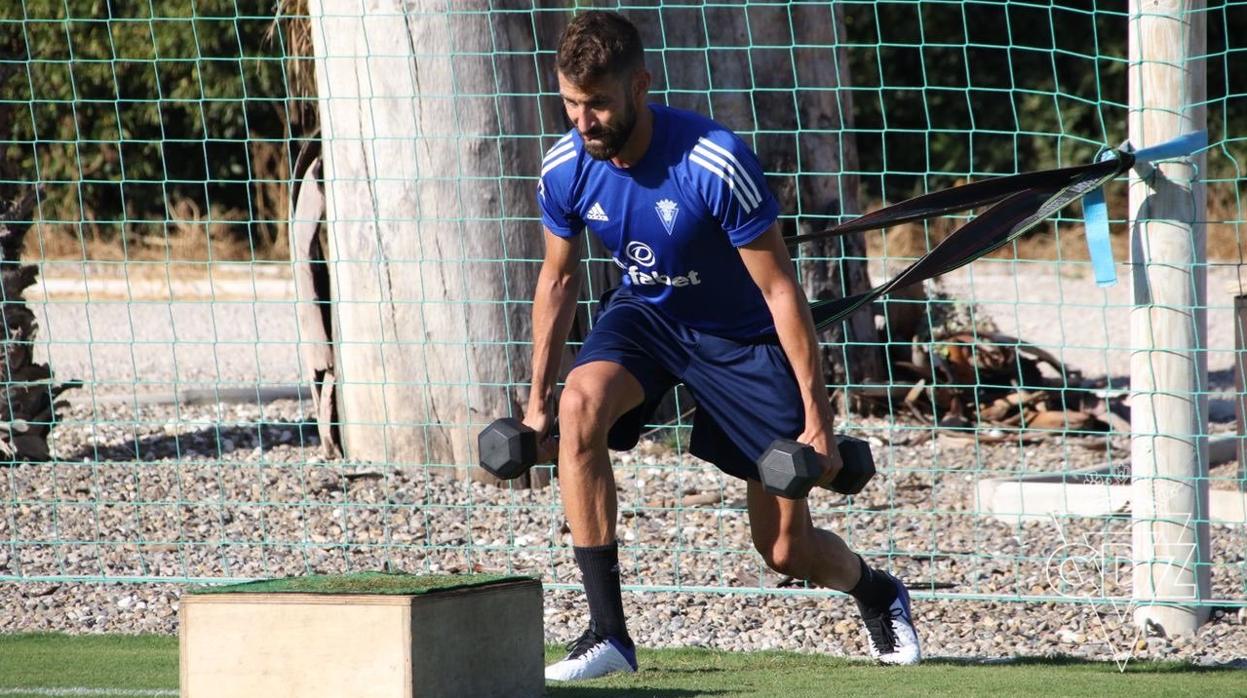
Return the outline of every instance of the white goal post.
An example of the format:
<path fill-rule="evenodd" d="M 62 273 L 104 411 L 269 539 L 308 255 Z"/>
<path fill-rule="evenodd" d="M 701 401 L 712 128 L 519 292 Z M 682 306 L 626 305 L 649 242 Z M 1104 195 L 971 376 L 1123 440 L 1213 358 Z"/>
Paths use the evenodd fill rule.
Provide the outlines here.
<path fill-rule="evenodd" d="M 1131 374 L 1133 595 L 1136 625 L 1157 624 L 1168 634 L 1193 632 L 1207 619 L 1209 609 L 1196 604 L 1209 597 L 1209 526 L 1207 353 L 1207 305 L 1204 154 L 1186 159 L 1159 164 L 1154 171 L 1132 172 L 1130 186 L 1131 261 L 1134 305 L 1131 317 Z M 1205 23 L 1204 0 L 1131 0 L 1129 7 L 1129 142 L 1138 149 L 1206 128 Z"/>

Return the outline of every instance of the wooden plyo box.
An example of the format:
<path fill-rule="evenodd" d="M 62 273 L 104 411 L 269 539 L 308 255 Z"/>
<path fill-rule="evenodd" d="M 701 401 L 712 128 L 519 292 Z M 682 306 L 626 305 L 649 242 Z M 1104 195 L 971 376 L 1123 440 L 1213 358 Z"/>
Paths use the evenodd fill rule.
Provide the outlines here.
<path fill-rule="evenodd" d="M 447 696 L 518 697 L 542 695 L 544 650 L 541 586 L 537 580 L 514 578 L 494 583 L 411 594 L 257 593 L 248 591 L 183 595 L 180 607 L 180 673 L 182 698 L 423 698 Z"/>

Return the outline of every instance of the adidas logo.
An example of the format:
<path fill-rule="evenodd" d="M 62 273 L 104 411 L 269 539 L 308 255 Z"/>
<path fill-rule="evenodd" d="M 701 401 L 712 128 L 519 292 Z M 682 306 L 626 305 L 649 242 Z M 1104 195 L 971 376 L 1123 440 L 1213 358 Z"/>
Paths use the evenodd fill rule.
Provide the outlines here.
<path fill-rule="evenodd" d="M 600 203 L 599 202 L 595 202 L 588 211 L 585 217 L 588 220 L 604 222 L 608 222 L 609 219 Z"/>

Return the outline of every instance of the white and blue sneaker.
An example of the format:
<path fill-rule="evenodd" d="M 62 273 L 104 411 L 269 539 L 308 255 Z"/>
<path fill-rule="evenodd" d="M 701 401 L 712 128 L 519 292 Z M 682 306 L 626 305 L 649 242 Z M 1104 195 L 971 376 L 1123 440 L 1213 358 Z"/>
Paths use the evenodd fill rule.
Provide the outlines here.
<path fill-rule="evenodd" d="M 545 668 L 545 680 L 550 681 L 576 681 L 596 678 L 619 672 L 631 673 L 637 671 L 637 664 L 635 646 L 623 642 L 613 637 L 603 637 L 591 626 L 579 638 L 568 645 L 569 654 L 562 660 Z"/>
<path fill-rule="evenodd" d="M 872 611 L 859 606 L 867 633 L 872 657 L 881 663 L 892 665 L 910 665 L 919 664 L 921 657 L 920 645 L 913 623 L 909 596 L 904 584 L 893 576 L 882 572 L 876 574 L 885 574 L 897 589 L 897 596 L 886 610 Z"/>

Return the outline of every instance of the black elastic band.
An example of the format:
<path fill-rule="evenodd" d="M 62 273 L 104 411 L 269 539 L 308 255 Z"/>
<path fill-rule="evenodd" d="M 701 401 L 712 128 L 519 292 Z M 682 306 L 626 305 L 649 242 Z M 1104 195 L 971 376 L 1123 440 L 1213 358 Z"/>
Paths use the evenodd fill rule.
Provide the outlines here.
<path fill-rule="evenodd" d="M 786 242 L 792 244 L 887 227 L 973 209 L 998 201 L 1012 194 L 1028 189 L 1062 189 L 1088 179 L 1098 179 L 1106 172 L 1111 171 L 1113 177 L 1125 172 L 1133 165 L 1134 159 L 1130 153 L 1114 151 L 1118 157 L 1084 165 L 1003 176 L 962 185 L 917 196 L 872 212 L 824 230 L 786 238 Z"/>
<path fill-rule="evenodd" d="M 840 320 L 881 295 L 957 269 L 1008 243 L 1061 209 L 1129 169 L 1135 160 L 1129 153 L 1118 153 L 1116 158 L 1081 166 L 1008 176 L 969 184 L 920 196 L 874 212 L 827 230 L 785 239 L 788 244 L 889 226 L 970 209 L 994 202 L 993 206 L 955 231 L 947 238 L 892 279 L 868 292 L 844 298 L 810 303 L 816 328 L 822 329 Z"/>

